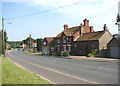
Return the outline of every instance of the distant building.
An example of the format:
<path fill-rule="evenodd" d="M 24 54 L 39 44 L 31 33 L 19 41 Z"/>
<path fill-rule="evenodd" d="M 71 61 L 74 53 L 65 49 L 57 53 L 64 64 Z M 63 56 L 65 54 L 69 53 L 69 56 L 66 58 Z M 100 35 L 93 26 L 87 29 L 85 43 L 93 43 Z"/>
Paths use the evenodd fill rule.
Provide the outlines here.
<path fill-rule="evenodd" d="M 6 43 L 6 50 L 9 50 L 11 48 L 10 44 Z"/>
<path fill-rule="evenodd" d="M 51 48 L 50 47 L 50 42 L 54 40 L 53 37 L 45 37 L 43 41 L 42 49 L 42 53 L 46 55 L 49 55 L 49 52 Z"/>
<path fill-rule="evenodd" d="M 32 46 L 34 48 L 38 47 L 37 46 L 37 43 L 33 43 Z"/>

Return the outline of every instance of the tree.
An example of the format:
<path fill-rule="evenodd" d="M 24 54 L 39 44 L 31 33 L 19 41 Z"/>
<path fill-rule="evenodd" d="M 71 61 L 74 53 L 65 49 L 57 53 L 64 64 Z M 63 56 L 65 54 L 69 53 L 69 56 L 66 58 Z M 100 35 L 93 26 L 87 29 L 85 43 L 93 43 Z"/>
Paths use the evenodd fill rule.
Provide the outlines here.
<path fill-rule="evenodd" d="M 2 31 L 0 31 L 0 54 L 2 54 Z"/>
<path fill-rule="evenodd" d="M 6 45 L 8 37 L 7 38 L 7 33 L 8 32 L 4 31 L 4 38 L 5 48 L 6 50 Z M 3 44 L 3 40 L 2 43 L 2 54 L 4 54 Z M 3 33 L 2 35 L 2 41 L 3 39 Z M 2 32 L 3 32 L 3 31 L 2 30 Z"/>
<path fill-rule="evenodd" d="M 117 17 L 116 21 L 117 19 L 117 22 L 120 22 L 120 17 L 118 13 Z"/>
<path fill-rule="evenodd" d="M 43 39 L 41 38 L 39 39 L 37 39 L 37 48 L 38 52 L 41 52 L 42 51 L 42 47 Z"/>

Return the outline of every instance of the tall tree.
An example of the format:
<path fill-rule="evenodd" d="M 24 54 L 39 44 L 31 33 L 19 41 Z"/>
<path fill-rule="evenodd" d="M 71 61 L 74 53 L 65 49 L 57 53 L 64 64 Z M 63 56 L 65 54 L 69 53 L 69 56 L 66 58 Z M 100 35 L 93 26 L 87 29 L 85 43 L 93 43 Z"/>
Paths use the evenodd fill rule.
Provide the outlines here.
<path fill-rule="evenodd" d="M 7 33 L 8 32 L 4 31 L 4 38 L 5 48 L 6 50 L 6 45 L 8 37 L 7 38 Z M 4 53 L 3 48 L 3 40 L 2 43 L 2 55 Z M 2 41 L 3 39 L 3 34 L 2 36 Z M 2 32 L 3 32 L 3 31 L 2 30 Z"/>
<path fill-rule="evenodd" d="M 43 39 L 41 38 L 42 39 L 37 39 L 37 49 L 40 53 L 42 51 L 42 47 Z"/>

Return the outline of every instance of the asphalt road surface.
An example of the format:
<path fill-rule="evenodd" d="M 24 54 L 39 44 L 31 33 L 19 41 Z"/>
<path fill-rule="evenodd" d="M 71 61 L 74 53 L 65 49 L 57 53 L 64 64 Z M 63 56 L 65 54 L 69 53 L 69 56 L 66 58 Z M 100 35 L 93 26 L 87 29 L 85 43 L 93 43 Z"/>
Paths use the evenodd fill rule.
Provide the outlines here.
<path fill-rule="evenodd" d="M 29 70 L 46 78 L 55 83 L 60 84 L 71 84 L 69 83 L 78 84 L 78 83 L 85 84 L 95 84 L 93 83 L 102 84 L 117 84 L 118 82 L 118 64 L 117 62 L 101 61 L 92 60 L 90 61 L 83 59 L 71 59 L 61 58 L 55 57 L 57 58 L 50 56 L 38 56 L 34 55 L 26 54 L 21 51 L 15 50 L 13 50 L 7 53 L 7 57 L 14 62 Z M 36 69 L 33 68 L 36 67 Z M 60 78 L 57 78 L 58 77 Z"/>

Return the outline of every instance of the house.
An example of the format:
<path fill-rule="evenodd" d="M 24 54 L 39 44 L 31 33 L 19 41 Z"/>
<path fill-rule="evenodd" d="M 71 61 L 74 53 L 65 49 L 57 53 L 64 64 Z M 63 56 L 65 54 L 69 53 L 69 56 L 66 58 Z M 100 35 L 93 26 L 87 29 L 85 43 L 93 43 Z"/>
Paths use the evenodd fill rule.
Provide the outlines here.
<path fill-rule="evenodd" d="M 33 43 L 32 46 L 34 48 L 38 47 L 37 46 L 37 43 Z"/>
<path fill-rule="evenodd" d="M 95 50 L 99 55 L 99 56 L 104 57 L 108 54 L 105 53 L 107 53 L 106 51 L 107 47 L 107 43 L 112 39 L 112 35 L 110 33 L 107 29 L 106 23 L 104 26 L 102 31 L 97 31 L 96 33 L 93 29 L 93 26 L 89 26 L 89 20 L 85 19 L 84 21 L 83 19 L 84 24 L 80 24 L 80 26 L 79 26 L 68 28 L 68 25 L 66 24 L 62 27 L 64 27 L 64 30 L 55 37 L 54 38 L 53 43 L 52 41 L 50 45 L 54 45 L 55 53 L 56 51 L 59 55 L 62 51 L 68 51 L 71 53 L 69 54 L 76 55 L 89 55 L 87 54 L 91 52 L 91 50 Z"/>
<path fill-rule="evenodd" d="M 43 41 L 42 49 L 42 53 L 46 55 L 49 55 L 50 47 L 49 47 L 51 40 L 52 42 L 54 38 L 52 37 L 45 37 Z M 52 47 L 51 46 L 51 48 L 52 48 Z"/>
<path fill-rule="evenodd" d="M 9 50 L 11 47 L 9 43 L 6 43 L 6 50 Z"/>
<path fill-rule="evenodd" d="M 120 41 L 118 39 L 114 38 L 112 38 L 112 39 L 107 45 L 108 51 L 107 55 L 108 53 L 108 57 L 119 58 L 120 58 L 120 52 L 119 54 L 120 48 Z"/>

